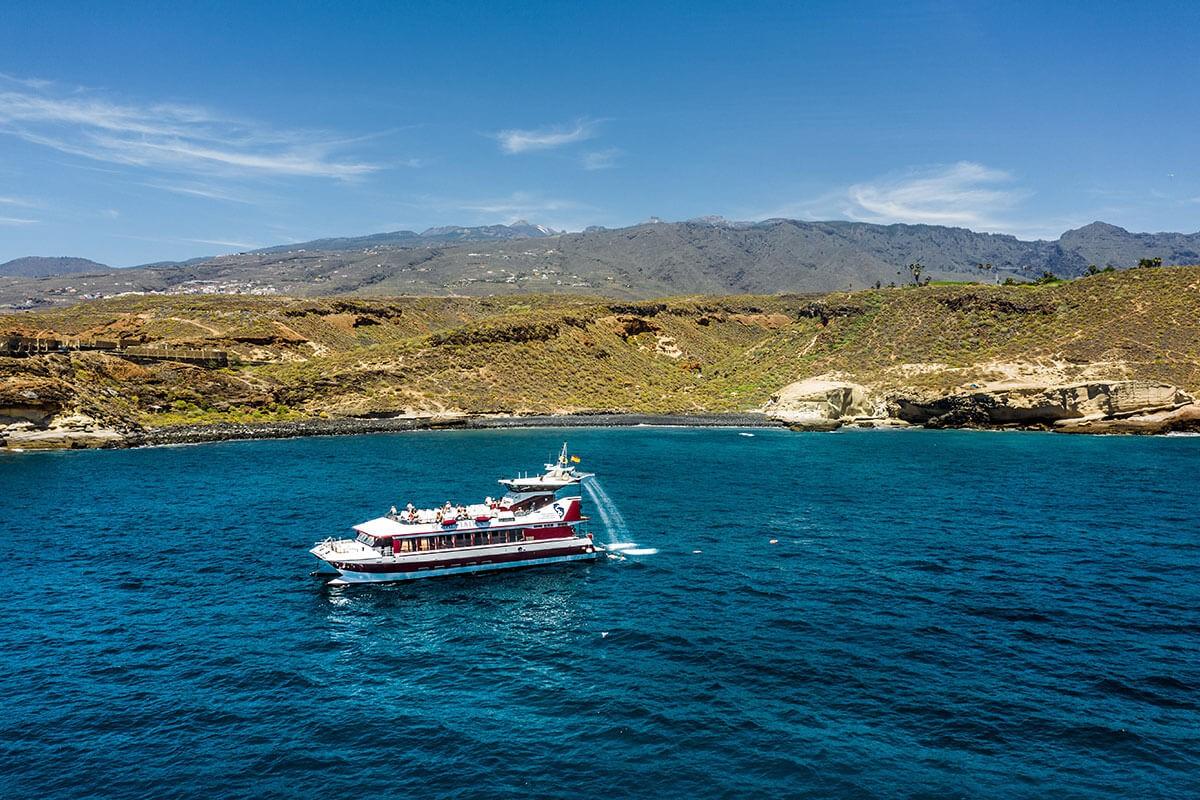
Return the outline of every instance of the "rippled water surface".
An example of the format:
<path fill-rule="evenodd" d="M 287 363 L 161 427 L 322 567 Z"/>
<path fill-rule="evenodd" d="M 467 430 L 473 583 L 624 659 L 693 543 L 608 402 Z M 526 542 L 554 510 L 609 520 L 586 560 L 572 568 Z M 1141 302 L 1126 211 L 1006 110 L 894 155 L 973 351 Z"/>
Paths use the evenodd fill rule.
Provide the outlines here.
<path fill-rule="evenodd" d="M 0 625 L 0 797 L 688 797 L 1200 797 L 1200 439 L 940 432 L 797 434 L 775 431 L 628 429 L 413 433 L 136 450 L 0 456 L 3 621 Z M 322 588 L 306 547 L 396 503 L 474 500 L 498 490 L 494 478 L 541 463 L 566 435 L 615 505 L 641 555 L 597 563 L 374 587 Z M 597 539 L 609 536 L 594 512 Z"/>

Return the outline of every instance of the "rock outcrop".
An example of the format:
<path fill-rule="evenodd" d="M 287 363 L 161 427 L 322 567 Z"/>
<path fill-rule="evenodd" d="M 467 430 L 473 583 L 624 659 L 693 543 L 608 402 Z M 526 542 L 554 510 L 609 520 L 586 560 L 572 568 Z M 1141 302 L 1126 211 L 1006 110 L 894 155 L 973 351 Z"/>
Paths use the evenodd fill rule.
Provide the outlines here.
<path fill-rule="evenodd" d="M 123 446 L 127 444 L 125 433 L 75 408 L 77 398 L 71 386 L 59 378 L 47 376 L 13 376 L 0 381 L 0 448 L 21 449 L 61 449 Z"/>
<path fill-rule="evenodd" d="M 52 418 L 44 426 L 25 420 L 5 425 L 0 422 L 0 446 L 15 450 L 28 449 L 70 449 L 123 447 L 129 444 L 126 433 L 109 427 L 85 414 L 75 413 Z"/>
<path fill-rule="evenodd" d="M 1105 419 L 1072 421 L 1056 425 L 1056 430 L 1068 433 L 1153 435 L 1177 432 L 1200 432 L 1200 405 L 1192 403 L 1173 410 L 1154 412 L 1125 417 Z"/>
<path fill-rule="evenodd" d="M 773 395 L 763 409 L 767 415 L 794 428 L 808 430 L 832 430 L 850 421 L 878 416 L 878 412 L 871 400 L 868 390 L 862 385 L 843 381 L 812 378 L 793 383 L 781 389 Z"/>
<path fill-rule="evenodd" d="M 1195 402 L 1191 396 L 1171 385 L 1141 381 L 1092 381 L 1058 386 L 1019 386 L 931 397 L 894 396 L 889 403 L 889 412 L 901 420 L 931 428 L 964 427 L 1060 427 L 1174 411 Z"/>

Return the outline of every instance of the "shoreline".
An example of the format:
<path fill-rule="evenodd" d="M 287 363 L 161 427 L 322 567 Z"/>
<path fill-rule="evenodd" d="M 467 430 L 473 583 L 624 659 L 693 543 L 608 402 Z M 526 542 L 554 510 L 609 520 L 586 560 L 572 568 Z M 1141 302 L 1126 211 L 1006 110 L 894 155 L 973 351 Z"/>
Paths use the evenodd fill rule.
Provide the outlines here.
<path fill-rule="evenodd" d="M 511 414 L 354 417 L 247 423 L 196 424 L 120 430 L 96 425 L 94 421 L 78 428 L 52 430 L 35 437 L 0 442 L 0 451 L 19 452 L 90 449 L 122 449 L 222 442 L 332 436 L 344 436 L 427 430 L 492 430 L 534 428 L 616 428 L 625 427 L 748 428 L 786 430 L 798 432 L 828 432 L 843 429 L 971 430 L 1004 432 L 1035 431 L 1075 435 L 1160 435 L 1184 433 L 1200 434 L 1200 407 L 1188 406 L 1185 413 L 1159 414 L 1152 421 L 1145 418 L 1090 420 L 1068 426 L 1041 424 L 970 424 L 943 426 L 913 424 L 891 418 L 866 418 L 817 422 L 789 419 L 760 412 L 738 412 L 679 414 L 660 414 L 621 412 L 587 412 L 572 414 Z"/>
<path fill-rule="evenodd" d="M 519 416 L 499 415 L 438 417 L 394 417 L 321 419 L 249 424 L 221 423 L 213 425 L 188 425 L 149 429 L 128 435 L 126 445 L 130 447 L 158 446 L 244 440 L 297 438 L 315 436 L 337 436 L 427 430 L 479 430 L 533 428 L 579 428 L 665 426 L 700 428 L 787 428 L 787 424 L 761 413 L 743 412 L 737 413 L 688 414 L 605 413 L 526 415 Z"/>

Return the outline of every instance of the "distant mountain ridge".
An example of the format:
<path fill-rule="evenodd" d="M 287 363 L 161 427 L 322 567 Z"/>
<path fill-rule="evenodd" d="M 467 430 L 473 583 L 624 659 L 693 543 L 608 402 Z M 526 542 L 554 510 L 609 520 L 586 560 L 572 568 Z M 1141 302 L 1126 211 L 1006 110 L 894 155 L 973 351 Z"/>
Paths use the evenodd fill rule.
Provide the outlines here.
<path fill-rule="evenodd" d="M 852 259 L 855 254 L 867 264 L 880 260 L 899 268 L 918 260 L 931 270 L 962 271 L 986 263 L 1015 275 L 1034 275 L 1046 270 L 1065 276 L 1080 274 L 1091 264 L 1121 268 L 1134 266 L 1142 258 L 1162 258 L 1164 263 L 1200 263 L 1200 233 L 1135 233 L 1100 221 L 1064 233 L 1058 240 L 1021 240 L 1009 234 L 978 233 L 968 229 L 934 225 L 891 224 L 839 221 L 812 222 L 778 218 L 759 222 L 729 221 L 717 215 L 670 223 L 653 217 L 647 222 L 625 228 L 593 226 L 580 233 L 567 233 L 521 221 L 512 225 L 432 227 L 422 232 L 400 231 L 356 237 L 328 238 L 261 249 L 253 253 L 309 251 L 335 252 L 386 246 L 409 247 L 447 246 L 459 243 L 560 237 L 563 242 L 588 251 L 598 245 L 626 250 L 625 258 L 657 259 L 697 248 L 710 250 L 716 240 L 741 238 L 748 255 L 773 238 L 767 249 L 775 251 L 780 243 L 786 245 L 781 256 L 815 267 L 826 266 L 831 258 Z M 635 240 L 642 242 L 634 249 L 624 243 Z"/>
<path fill-rule="evenodd" d="M 0 264 L 0 276 L 23 277 L 41 277 L 92 272 L 107 272 L 113 268 L 88 259 L 75 257 L 52 257 L 28 256 L 11 260 Z"/>
<path fill-rule="evenodd" d="M 408 247 L 451 244 L 463 242 L 539 238 L 556 235 L 560 232 L 546 226 L 530 224 L 522 219 L 509 225 L 502 224 L 472 227 L 456 226 L 431 227 L 420 233 L 408 230 L 379 233 L 355 237 L 332 237 L 291 244 L 273 246 L 252 251 L 256 253 L 275 253 L 304 250 L 327 251 L 362 249 L 381 246 L 397 246 Z"/>
<path fill-rule="evenodd" d="M 763 294 L 824 292 L 912 282 L 907 264 L 921 262 L 924 276 L 937 280 L 968 281 L 1031 280 L 1048 272 L 1065 278 L 1084 274 L 1089 266 L 1127 268 L 1146 258 L 1161 258 L 1164 264 L 1200 264 L 1200 233 L 1134 233 L 1099 221 L 1065 233 L 1057 240 L 1024 241 L 1012 236 L 942 226 L 834 221 L 816 222 L 776 219 L 752 223 L 703 218 L 685 222 L 653 221 L 625 228 L 593 228 L 569 234 L 530 224 L 432 228 L 420 233 L 402 231 L 359 237 L 323 239 L 178 264 L 163 264 L 58 278 L 0 278 L 0 308 L 30 308 L 128 292 L 158 293 L 279 294 L 304 296 L 371 295 L 479 295 L 533 293 L 586 294 L 633 298 L 694 294 Z"/>

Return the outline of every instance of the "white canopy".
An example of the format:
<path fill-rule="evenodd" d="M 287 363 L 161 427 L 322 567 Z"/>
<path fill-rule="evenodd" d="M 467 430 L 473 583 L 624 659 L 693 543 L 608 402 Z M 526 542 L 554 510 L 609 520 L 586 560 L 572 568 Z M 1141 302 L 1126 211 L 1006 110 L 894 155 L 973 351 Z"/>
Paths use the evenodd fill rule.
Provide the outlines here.
<path fill-rule="evenodd" d="M 407 532 L 412 532 L 412 529 L 386 517 L 381 517 L 353 526 L 354 530 L 377 538 L 401 535 Z"/>

